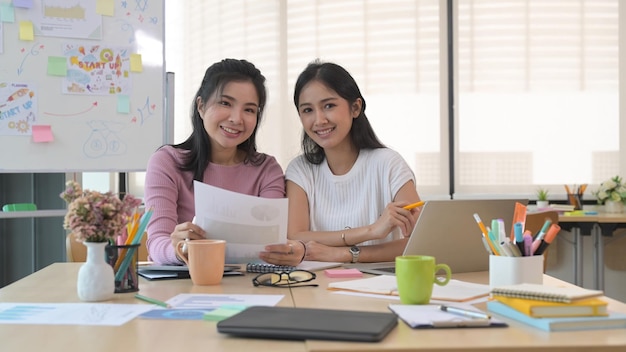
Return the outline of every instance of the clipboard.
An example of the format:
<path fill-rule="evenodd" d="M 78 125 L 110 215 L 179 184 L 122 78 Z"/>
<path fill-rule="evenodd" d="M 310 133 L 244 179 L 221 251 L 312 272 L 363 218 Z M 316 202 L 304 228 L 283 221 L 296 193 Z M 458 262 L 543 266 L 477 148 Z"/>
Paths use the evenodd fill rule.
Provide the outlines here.
<path fill-rule="evenodd" d="M 393 312 L 404 322 L 413 329 L 451 328 L 481 328 L 504 327 L 509 326 L 504 322 L 494 318 L 486 319 L 478 319 L 450 313 L 441 310 L 439 305 L 430 304 L 426 305 L 412 305 L 390 304 L 389 309 Z M 468 304 L 456 304 L 453 306 L 467 310 L 474 310 L 478 312 L 481 311 Z"/>

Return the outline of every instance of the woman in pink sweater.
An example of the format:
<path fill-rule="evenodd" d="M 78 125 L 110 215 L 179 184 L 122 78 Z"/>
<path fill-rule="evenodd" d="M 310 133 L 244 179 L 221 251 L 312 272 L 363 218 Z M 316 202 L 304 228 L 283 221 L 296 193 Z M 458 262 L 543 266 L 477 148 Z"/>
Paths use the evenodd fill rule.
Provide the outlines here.
<path fill-rule="evenodd" d="M 153 208 L 154 212 L 147 228 L 148 233 L 147 246 L 150 259 L 158 264 L 183 264 L 173 251 L 177 243 L 187 238 L 191 240 L 204 238 L 204 230 L 191 222 L 195 213 L 193 184 L 194 180 L 235 192 L 267 198 L 281 198 L 285 196 L 285 183 L 282 169 L 273 156 L 257 152 L 256 135 L 266 101 L 265 78 L 254 65 L 244 60 L 226 59 L 209 66 L 192 104 L 192 134 L 181 144 L 164 145 L 154 153 L 148 163 L 145 184 L 145 208 Z M 270 245 L 271 251 L 277 253 L 276 263 L 297 264 L 304 256 L 304 246 L 297 242 Z"/>

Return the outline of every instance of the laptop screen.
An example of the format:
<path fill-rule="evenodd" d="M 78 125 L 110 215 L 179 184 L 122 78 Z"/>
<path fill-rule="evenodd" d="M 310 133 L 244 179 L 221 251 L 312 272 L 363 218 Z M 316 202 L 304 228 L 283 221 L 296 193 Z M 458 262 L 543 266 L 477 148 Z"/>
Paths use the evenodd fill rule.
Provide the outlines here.
<path fill-rule="evenodd" d="M 516 202 L 526 205 L 529 200 L 521 199 L 482 199 L 480 200 L 433 200 L 426 203 L 410 237 L 404 252 L 405 255 L 427 255 L 436 257 L 436 263 L 443 263 L 449 265 L 453 273 L 484 271 L 489 269 L 489 256 L 481 239 L 482 233 L 473 215 L 478 214 L 487 227 L 493 219 L 503 219 L 508 235 L 510 231 Z"/>
<path fill-rule="evenodd" d="M 453 273 L 485 271 L 489 270 L 489 255 L 482 242 L 482 233 L 475 220 L 474 214 L 478 214 L 483 222 L 488 226 L 492 219 L 503 219 L 508 234 L 512 226 L 512 221 L 516 203 L 527 204 L 529 200 L 523 199 L 482 199 L 478 200 L 432 200 L 426 202 L 404 250 L 404 255 L 426 255 L 436 257 L 436 263 L 443 263 L 449 265 Z M 395 274 L 395 263 L 391 262 L 384 263 L 358 263 L 343 265 L 347 267 L 353 267 L 370 274 Z"/>

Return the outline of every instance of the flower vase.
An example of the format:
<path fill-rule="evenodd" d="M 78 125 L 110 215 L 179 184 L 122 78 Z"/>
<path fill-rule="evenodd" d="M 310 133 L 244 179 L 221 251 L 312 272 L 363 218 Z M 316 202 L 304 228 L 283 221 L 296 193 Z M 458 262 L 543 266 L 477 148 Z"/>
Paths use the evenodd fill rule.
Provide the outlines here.
<path fill-rule="evenodd" d="M 87 248 L 86 262 L 79 269 L 77 281 L 77 291 L 79 299 L 83 301 L 92 302 L 103 301 L 111 299 L 114 295 L 114 272 L 112 266 L 105 261 L 105 248 L 108 242 L 82 242 Z"/>
<path fill-rule="evenodd" d="M 605 203 L 605 212 L 608 213 L 622 213 L 624 209 L 624 206 L 622 202 L 618 201 L 606 200 Z"/>

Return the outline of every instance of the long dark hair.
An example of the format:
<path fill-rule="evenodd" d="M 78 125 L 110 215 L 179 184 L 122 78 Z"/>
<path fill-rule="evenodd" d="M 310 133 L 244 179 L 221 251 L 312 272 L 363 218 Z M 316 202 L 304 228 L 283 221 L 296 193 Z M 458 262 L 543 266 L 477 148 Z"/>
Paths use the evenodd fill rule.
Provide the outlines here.
<path fill-rule="evenodd" d="M 257 131 L 262 119 L 262 114 L 266 103 L 267 95 L 265 84 L 265 78 L 253 64 L 245 60 L 225 59 L 210 66 L 206 71 L 200 87 L 194 97 L 191 109 L 191 119 L 193 130 L 190 136 L 182 143 L 172 146 L 176 148 L 189 151 L 184 155 L 183 162 L 178 168 L 184 171 L 193 171 L 195 180 L 201 181 L 211 158 L 211 147 L 210 138 L 204 128 L 203 121 L 198 111 L 198 96 L 204 105 L 212 96 L 220 93 L 226 84 L 234 81 L 239 82 L 251 82 L 255 87 L 259 100 L 259 105 L 256 125 L 252 134 L 247 140 L 237 146 L 237 149 L 246 151 L 244 162 L 259 166 L 265 159 L 265 154 L 257 153 L 256 138 Z"/>
<path fill-rule="evenodd" d="M 378 138 L 365 114 L 366 103 L 354 78 L 342 67 L 336 64 L 316 60 L 308 64 L 306 68 L 299 76 L 296 82 L 294 90 L 294 102 L 297 110 L 299 105 L 300 94 L 304 86 L 310 82 L 315 80 L 319 81 L 331 89 L 348 102 L 350 106 L 360 98 L 362 102 L 361 110 L 357 118 L 352 120 L 352 125 L 350 131 L 350 136 L 357 149 L 373 149 L 385 147 Z M 325 151 L 316 143 L 303 131 L 302 136 L 302 146 L 303 152 L 307 160 L 314 164 L 320 164 L 325 158 Z"/>

